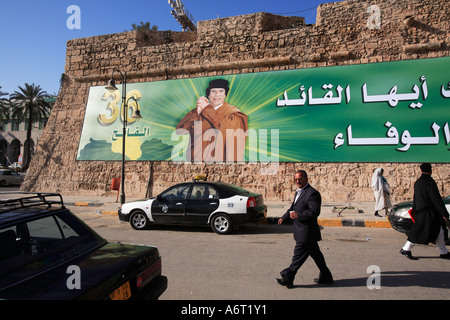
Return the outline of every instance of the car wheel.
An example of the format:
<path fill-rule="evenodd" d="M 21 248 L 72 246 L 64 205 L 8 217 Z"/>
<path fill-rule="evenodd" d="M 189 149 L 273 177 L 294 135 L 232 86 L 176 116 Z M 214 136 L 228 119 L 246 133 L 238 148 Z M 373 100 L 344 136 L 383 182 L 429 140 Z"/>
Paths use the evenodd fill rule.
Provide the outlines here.
<path fill-rule="evenodd" d="M 134 230 L 142 230 L 147 229 L 150 223 L 145 213 L 141 210 L 137 210 L 132 213 L 130 217 L 130 224 Z"/>
<path fill-rule="evenodd" d="M 233 230 L 233 223 L 230 217 L 226 214 L 217 214 L 212 218 L 211 223 L 211 227 L 215 233 L 220 234 L 230 234 Z"/>
<path fill-rule="evenodd" d="M 0 182 L 0 186 L 2 186 L 2 187 L 6 185 L 6 184 L 5 180 L 1 180 Z"/>

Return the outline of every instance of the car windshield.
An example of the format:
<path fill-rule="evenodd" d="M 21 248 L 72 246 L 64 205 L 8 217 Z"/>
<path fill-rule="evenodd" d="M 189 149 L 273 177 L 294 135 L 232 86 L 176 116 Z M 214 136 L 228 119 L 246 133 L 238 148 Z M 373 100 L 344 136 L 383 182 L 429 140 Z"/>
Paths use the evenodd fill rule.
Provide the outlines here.
<path fill-rule="evenodd" d="M 8 170 L 6 170 L 2 172 L 3 175 L 10 176 L 19 176 L 19 174 L 14 171 Z"/>
<path fill-rule="evenodd" d="M 17 282 L 27 279 L 33 275 L 47 270 L 78 256 L 83 253 L 91 250 L 105 243 L 103 239 L 88 227 L 69 211 L 64 211 L 54 215 L 47 215 L 34 220 L 19 223 L 15 225 L 0 229 L 0 289 Z"/>

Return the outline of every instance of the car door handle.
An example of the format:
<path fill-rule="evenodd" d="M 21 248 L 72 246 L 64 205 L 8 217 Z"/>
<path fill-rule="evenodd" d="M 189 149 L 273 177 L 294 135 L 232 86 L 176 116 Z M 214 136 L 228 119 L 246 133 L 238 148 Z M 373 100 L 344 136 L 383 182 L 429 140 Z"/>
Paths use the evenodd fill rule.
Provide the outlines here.
<path fill-rule="evenodd" d="M 177 206 L 181 206 L 183 204 L 181 203 L 176 203 Z"/>
<path fill-rule="evenodd" d="M 218 203 L 216 202 L 211 202 L 210 205 L 216 205 Z"/>

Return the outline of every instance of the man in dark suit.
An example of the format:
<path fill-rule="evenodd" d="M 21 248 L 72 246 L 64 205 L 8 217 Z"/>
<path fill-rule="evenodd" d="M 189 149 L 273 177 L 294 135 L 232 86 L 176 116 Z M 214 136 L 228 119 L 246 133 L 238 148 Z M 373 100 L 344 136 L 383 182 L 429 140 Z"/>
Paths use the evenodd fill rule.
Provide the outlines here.
<path fill-rule="evenodd" d="M 292 289 L 294 279 L 297 272 L 309 256 L 313 258 L 320 271 L 319 277 L 313 281 L 322 284 L 329 284 L 333 283 L 333 277 L 325 262 L 324 257 L 319 247 L 317 242 L 321 240 L 321 234 L 317 219 L 320 213 L 321 205 L 321 196 L 319 192 L 309 185 L 307 174 L 304 170 L 300 170 L 295 173 L 294 179 L 297 187 L 297 192 L 291 206 L 282 217 L 278 220 L 278 224 L 282 224 L 290 219 L 293 221 L 294 237 L 296 244 L 291 264 L 289 267 L 280 272 L 282 279 L 276 279 L 279 284 Z"/>
<path fill-rule="evenodd" d="M 413 208 L 412 208 L 415 221 L 411 229 L 408 240 L 400 251 L 401 254 L 412 260 L 418 260 L 411 255 L 411 250 L 414 244 L 427 244 L 431 242 L 435 242 L 439 250 L 441 259 L 450 259 L 450 254 L 445 245 L 445 228 L 446 230 L 445 220 L 449 221 L 449 214 L 437 187 L 437 184 L 431 176 L 432 172 L 431 164 L 427 163 L 422 163 L 420 167 L 422 173 L 420 178 L 415 182 L 414 187 Z"/>

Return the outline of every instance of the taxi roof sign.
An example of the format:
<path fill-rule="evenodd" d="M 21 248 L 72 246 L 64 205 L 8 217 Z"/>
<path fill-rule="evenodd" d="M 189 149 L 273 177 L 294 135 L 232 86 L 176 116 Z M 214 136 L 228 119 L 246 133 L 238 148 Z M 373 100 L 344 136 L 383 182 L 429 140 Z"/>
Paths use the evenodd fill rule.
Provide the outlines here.
<path fill-rule="evenodd" d="M 193 180 L 196 181 L 206 181 L 206 176 L 204 175 L 198 175 L 196 176 L 195 176 Z"/>

